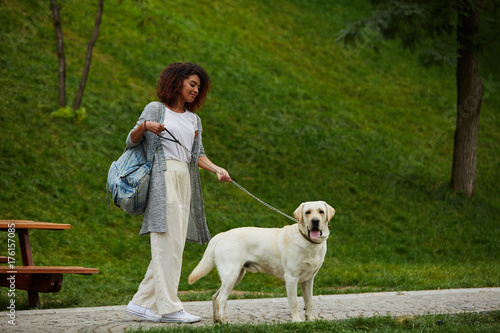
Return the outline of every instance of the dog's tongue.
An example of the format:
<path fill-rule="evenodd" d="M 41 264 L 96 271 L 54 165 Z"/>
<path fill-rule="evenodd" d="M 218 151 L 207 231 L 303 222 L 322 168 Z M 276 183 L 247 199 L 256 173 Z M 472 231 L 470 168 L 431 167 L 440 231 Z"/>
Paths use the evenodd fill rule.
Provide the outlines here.
<path fill-rule="evenodd" d="M 321 233 L 320 231 L 310 231 L 310 235 L 309 233 L 311 239 L 318 239 L 320 237 Z"/>

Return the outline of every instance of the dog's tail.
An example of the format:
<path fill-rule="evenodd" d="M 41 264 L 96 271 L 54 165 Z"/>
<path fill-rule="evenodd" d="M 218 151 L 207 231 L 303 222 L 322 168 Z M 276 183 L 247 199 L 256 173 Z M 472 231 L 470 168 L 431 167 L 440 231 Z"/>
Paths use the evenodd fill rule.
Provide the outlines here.
<path fill-rule="evenodd" d="M 215 259 L 214 255 L 215 249 L 219 241 L 219 237 L 215 236 L 209 243 L 207 247 L 201 260 L 195 268 L 191 273 L 188 279 L 189 284 L 192 284 L 210 272 L 215 265 Z"/>

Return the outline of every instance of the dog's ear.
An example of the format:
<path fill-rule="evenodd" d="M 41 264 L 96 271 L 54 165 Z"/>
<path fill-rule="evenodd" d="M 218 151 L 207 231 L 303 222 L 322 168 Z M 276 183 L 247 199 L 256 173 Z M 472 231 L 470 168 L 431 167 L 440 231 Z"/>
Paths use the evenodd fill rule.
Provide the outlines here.
<path fill-rule="evenodd" d="M 335 213 L 335 209 L 325 202 L 324 203 L 326 207 L 327 213 L 327 221 L 330 221 L 331 220 Z"/>
<path fill-rule="evenodd" d="M 301 220 L 302 222 L 302 216 L 303 218 L 302 210 L 304 205 L 304 201 L 294 212 L 294 216 L 300 224 Z"/>

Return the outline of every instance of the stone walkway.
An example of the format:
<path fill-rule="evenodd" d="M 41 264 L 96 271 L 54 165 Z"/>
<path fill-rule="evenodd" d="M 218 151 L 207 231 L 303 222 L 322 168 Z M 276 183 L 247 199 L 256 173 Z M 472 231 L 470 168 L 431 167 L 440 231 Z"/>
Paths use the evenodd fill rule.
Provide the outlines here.
<path fill-rule="evenodd" d="M 314 296 L 314 314 L 318 319 L 335 320 L 361 316 L 368 317 L 378 315 L 400 316 L 428 314 L 442 314 L 472 312 L 485 312 L 495 310 L 500 310 L 500 288 L 481 288 L 477 289 L 460 289 L 427 291 L 389 292 L 358 294 Z M 127 329 L 140 327 L 145 328 L 176 324 L 151 323 L 126 314 L 124 305 L 101 307 L 16 311 L 15 327 L 9 323 L 9 312 L 0 312 L 0 332 L 24 333 L 29 332 L 48 332 L 52 333 L 67 332 L 123 332 Z M 228 320 L 232 323 L 276 323 L 291 322 L 286 298 L 233 300 L 228 301 L 226 312 Z M 184 302 L 186 311 L 202 317 L 202 321 L 191 325 L 196 326 L 213 325 L 212 318 L 212 302 Z M 303 308 L 303 300 L 299 297 L 299 308 Z"/>

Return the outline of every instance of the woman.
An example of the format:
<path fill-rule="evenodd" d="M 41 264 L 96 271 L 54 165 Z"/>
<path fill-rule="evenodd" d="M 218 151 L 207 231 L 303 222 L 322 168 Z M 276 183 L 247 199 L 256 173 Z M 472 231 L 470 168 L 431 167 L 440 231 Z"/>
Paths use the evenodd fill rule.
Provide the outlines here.
<path fill-rule="evenodd" d="M 202 128 L 200 119 L 195 112 L 201 107 L 205 100 L 210 87 L 210 78 L 201 66 L 189 63 L 172 63 L 161 74 L 158 82 L 157 93 L 160 102 L 152 102 L 146 106 L 136 125 L 130 132 L 127 138 L 127 147 L 133 147 L 142 143 L 146 152 L 152 151 L 158 141 L 152 166 L 147 204 L 140 235 L 150 234 L 152 259 L 137 292 L 127 307 L 127 313 L 156 322 L 185 322 L 190 323 L 199 321 L 200 317 L 192 315 L 185 311 L 177 295 L 182 265 L 182 256 L 186 240 L 206 245 L 210 239 L 204 212 L 199 171 L 198 167 L 217 173 L 219 181 L 230 182 L 231 178 L 226 170 L 213 164 L 205 154 L 202 142 Z M 192 155 L 177 143 L 167 140 L 170 136 L 166 129 L 194 154 Z"/>

